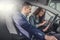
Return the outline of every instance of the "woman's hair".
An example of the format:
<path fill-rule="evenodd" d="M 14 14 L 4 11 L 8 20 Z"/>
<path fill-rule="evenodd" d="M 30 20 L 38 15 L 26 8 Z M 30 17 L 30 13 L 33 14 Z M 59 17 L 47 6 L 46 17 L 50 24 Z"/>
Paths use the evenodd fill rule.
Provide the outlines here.
<path fill-rule="evenodd" d="M 32 14 L 35 15 L 35 18 L 37 14 L 38 16 L 39 12 L 44 8 L 38 7 L 40 8 L 36 8 L 38 9 Z M 45 16 L 45 12 L 44 15 L 41 17 L 38 18 L 42 21 L 43 19 L 44 21 Z"/>
<path fill-rule="evenodd" d="M 37 8 L 33 14 L 36 15 L 40 14 L 38 13 L 44 8 L 40 7 L 38 8 Z M 44 12 L 44 14 L 45 14 L 45 13 Z"/>

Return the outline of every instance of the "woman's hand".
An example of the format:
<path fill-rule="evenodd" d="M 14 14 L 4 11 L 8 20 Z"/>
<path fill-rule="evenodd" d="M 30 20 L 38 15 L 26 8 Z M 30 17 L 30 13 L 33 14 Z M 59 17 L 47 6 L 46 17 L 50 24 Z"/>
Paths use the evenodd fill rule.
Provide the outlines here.
<path fill-rule="evenodd" d="M 50 25 L 50 24 L 45 28 L 43 30 L 44 32 L 47 31 Z"/>
<path fill-rule="evenodd" d="M 39 24 L 39 26 L 43 26 L 46 22 L 47 24 L 47 21 L 43 21 L 43 22 Z"/>
<path fill-rule="evenodd" d="M 46 22 L 47 24 L 47 21 L 43 21 L 42 24 L 43 26 Z"/>

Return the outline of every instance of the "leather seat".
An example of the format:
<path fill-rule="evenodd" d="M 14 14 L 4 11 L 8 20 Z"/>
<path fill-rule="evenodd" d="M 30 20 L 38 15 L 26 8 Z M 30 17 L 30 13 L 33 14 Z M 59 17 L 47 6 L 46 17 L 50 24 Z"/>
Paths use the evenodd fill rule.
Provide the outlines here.
<path fill-rule="evenodd" d="M 7 28 L 5 20 L 2 20 L 0 17 L 0 40 L 12 40 L 11 36 Z"/>

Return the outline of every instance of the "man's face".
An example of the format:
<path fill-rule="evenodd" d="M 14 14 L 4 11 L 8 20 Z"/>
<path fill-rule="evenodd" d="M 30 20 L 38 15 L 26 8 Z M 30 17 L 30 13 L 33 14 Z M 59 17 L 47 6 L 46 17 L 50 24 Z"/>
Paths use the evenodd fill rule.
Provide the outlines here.
<path fill-rule="evenodd" d="M 31 6 L 27 7 L 26 6 L 25 12 L 26 10 L 26 15 L 30 15 L 28 14 L 31 13 Z"/>

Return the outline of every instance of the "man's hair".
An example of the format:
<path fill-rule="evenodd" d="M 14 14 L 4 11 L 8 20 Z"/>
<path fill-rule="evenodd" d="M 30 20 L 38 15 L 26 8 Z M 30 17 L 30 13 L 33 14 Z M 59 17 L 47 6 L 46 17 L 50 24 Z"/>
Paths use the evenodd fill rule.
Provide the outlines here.
<path fill-rule="evenodd" d="M 28 2 L 24 2 L 22 6 L 33 6 Z"/>

